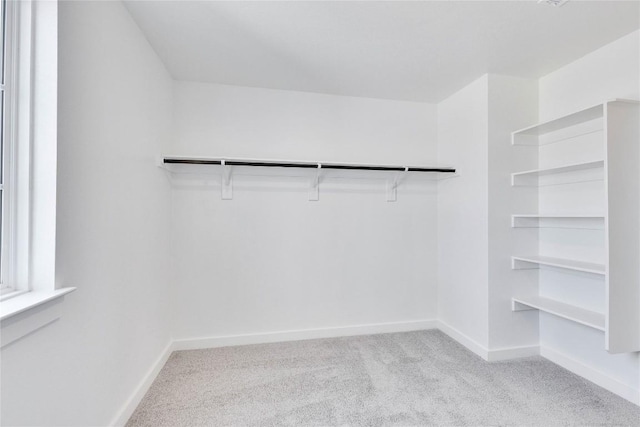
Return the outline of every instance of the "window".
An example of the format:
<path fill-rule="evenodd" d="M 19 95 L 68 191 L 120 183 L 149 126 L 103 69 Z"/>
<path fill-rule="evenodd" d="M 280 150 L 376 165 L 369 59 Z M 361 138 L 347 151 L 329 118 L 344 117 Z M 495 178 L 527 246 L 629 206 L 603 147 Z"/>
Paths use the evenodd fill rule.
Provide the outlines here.
<path fill-rule="evenodd" d="M 0 208 L 0 321 L 27 312 L 34 307 L 62 297 L 76 288 L 56 286 L 55 278 L 57 161 L 57 137 L 58 1 L 0 0 L 0 38 L 0 98 L 1 187 Z M 38 315 L 52 310 L 43 310 L 22 316 Z M 27 333 L 29 328 L 22 328 L 16 336 Z M 3 333 L 2 346 L 7 343 Z"/>
<path fill-rule="evenodd" d="M 16 140 L 16 119 L 17 115 L 16 106 L 16 46 L 17 36 L 16 2 L 2 0 L 0 11 L 0 42 L 1 46 L 0 65 L 0 295 L 7 295 L 18 290 L 14 279 L 15 247 L 15 235 L 14 231 L 15 219 L 15 172 Z"/>
<path fill-rule="evenodd" d="M 32 119 L 33 84 L 32 59 L 32 47 L 34 36 L 32 25 L 32 1 L 0 0 L 0 163 L 0 301 L 19 295 L 33 289 L 28 276 L 31 239 L 30 224 L 35 218 L 30 211 L 31 201 L 34 195 L 32 176 L 37 170 L 31 168 L 34 153 L 33 146 L 32 129 L 35 123 Z"/>

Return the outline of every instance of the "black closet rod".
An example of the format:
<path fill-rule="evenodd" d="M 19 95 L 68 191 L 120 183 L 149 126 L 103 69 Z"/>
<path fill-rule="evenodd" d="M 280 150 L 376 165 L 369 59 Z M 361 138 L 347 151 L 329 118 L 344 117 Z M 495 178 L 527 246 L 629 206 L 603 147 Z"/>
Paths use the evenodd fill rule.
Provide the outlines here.
<path fill-rule="evenodd" d="M 426 172 L 456 173 L 456 168 L 443 168 L 410 167 L 392 166 L 366 165 L 353 165 L 343 164 L 321 163 L 321 169 L 355 170 L 395 171 Z M 224 163 L 229 166 L 248 166 L 271 167 L 298 168 L 303 168 L 314 169 L 318 168 L 318 163 L 298 163 L 276 162 L 270 162 L 246 160 L 224 160 Z M 163 164 L 184 164 L 207 165 L 221 165 L 223 160 L 201 159 L 165 158 L 163 160 Z"/>

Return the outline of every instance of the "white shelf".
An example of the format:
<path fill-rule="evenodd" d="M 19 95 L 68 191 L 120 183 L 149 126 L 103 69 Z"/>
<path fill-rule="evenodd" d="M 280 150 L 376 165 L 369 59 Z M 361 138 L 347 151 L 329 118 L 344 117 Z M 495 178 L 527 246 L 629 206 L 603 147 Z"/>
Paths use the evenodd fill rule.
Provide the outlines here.
<path fill-rule="evenodd" d="M 552 314 L 556 316 L 570 320 L 601 331 L 605 331 L 605 314 L 596 312 L 555 300 L 538 296 L 528 296 L 526 297 L 514 297 L 512 300 L 512 311 L 518 311 L 535 309 Z"/>
<path fill-rule="evenodd" d="M 512 186 L 529 185 L 539 185 L 539 177 L 585 171 L 595 169 L 604 168 L 604 160 L 597 160 L 595 161 L 583 162 L 565 165 L 557 167 L 532 170 L 514 173 L 512 175 Z M 584 177 L 576 177 L 577 179 L 571 180 L 568 182 L 578 182 L 584 180 Z"/>
<path fill-rule="evenodd" d="M 584 218 L 604 218 L 603 215 L 579 214 L 514 214 L 513 217 L 532 218 L 577 218 L 575 219 Z"/>
<path fill-rule="evenodd" d="M 347 180 L 367 180 L 385 182 L 387 201 L 392 202 L 397 200 L 397 189 L 400 183 L 425 179 L 429 181 L 437 181 L 458 176 L 455 168 L 447 166 L 402 165 L 355 163 L 318 162 L 291 160 L 279 160 L 259 158 L 237 158 L 163 155 L 158 157 L 157 165 L 167 171 L 172 182 L 179 185 L 220 185 L 222 200 L 233 200 L 233 181 L 236 176 L 236 183 L 247 177 L 259 177 L 263 180 L 285 177 L 305 180 L 308 187 L 309 201 L 318 201 L 320 182 Z"/>
<path fill-rule="evenodd" d="M 624 103 L 637 104 L 639 101 L 626 99 L 613 99 L 578 111 L 570 114 L 540 123 L 512 132 L 512 145 L 536 146 L 541 145 L 541 141 L 539 137 L 554 132 L 563 130 L 578 125 L 584 124 L 604 117 L 604 112 L 608 104 L 615 103 Z"/>
<path fill-rule="evenodd" d="M 540 265 L 554 267 L 600 275 L 605 275 L 606 269 L 604 265 L 600 264 L 579 261 L 566 259 L 556 258 L 533 255 L 531 256 L 512 256 L 512 267 L 514 270 L 523 269 L 534 269 L 539 268 Z"/>
<path fill-rule="evenodd" d="M 551 215 L 529 214 L 514 214 L 512 217 L 512 228 L 564 228 L 587 229 L 604 229 L 604 215 L 597 216 L 593 215 L 576 214 L 568 215 Z"/>
<path fill-rule="evenodd" d="M 537 136 L 563 129 L 572 126 L 599 118 L 603 116 L 603 104 L 600 104 L 581 110 L 565 116 L 560 117 L 524 128 L 516 131 L 512 133 L 513 136 L 524 135 L 533 135 Z M 513 145 L 519 145 L 516 141 Z"/>
<path fill-rule="evenodd" d="M 286 169 L 312 169 L 351 171 L 402 172 L 409 172 L 453 175 L 456 171 L 454 167 L 444 166 L 422 165 L 402 165 L 334 162 L 314 161 L 282 160 L 255 158 L 251 159 L 243 158 L 203 157 L 179 156 L 165 156 L 160 157 L 158 162 L 160 166 L 172 172 L 181 172 L 188 173 L 197 168 L 222 166 L 235 167 L 252 167 Z"/>

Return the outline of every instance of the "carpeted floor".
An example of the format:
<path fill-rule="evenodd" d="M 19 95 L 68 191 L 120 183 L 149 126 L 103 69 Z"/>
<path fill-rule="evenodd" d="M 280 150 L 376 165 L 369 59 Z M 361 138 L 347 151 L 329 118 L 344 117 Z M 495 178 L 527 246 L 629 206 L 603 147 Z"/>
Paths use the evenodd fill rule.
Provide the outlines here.
<path fill-rule="evenodd" d="M 451 426 L 494 426 L 498 425 L 575 426 L 640 426 L 640 408 L 540 357 L 487 363 L 439 331 L 413 332 L 174 352 L 145 397 L 129 421 L 127 426 L 302 426 L 311 425 L 334 426 L 444 425 Z"/>

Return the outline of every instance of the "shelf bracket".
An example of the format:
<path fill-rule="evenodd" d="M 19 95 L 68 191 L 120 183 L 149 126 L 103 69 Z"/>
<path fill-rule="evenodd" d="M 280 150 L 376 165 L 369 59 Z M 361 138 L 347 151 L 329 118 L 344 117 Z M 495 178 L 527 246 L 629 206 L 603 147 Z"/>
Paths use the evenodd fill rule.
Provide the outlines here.
<path fill-rule="evenodd" d="M 387 181 L 387 185 L 386 194 L 388 202 L 395 202 L 397 199 L 397 188 L 399 184 L 406 175 L 409 169 L 409 168 L 405 166 L 404 171 L 396 173 L 392 180 Z"/>
<path fill-rule="evenodd" d="M 319 187 L 322 165 L 318 162 L 317 168 L 314 175 L 311 179 L 309 191 L 309 201 L 319 201 Z"/>
<path fill-rule="evenodd" d="M 232 174 L 232 167 L 227 165 L 224 159 L 221 162 L 222 173 L 221 182 L 221 196 L 222 200 L 232 200 L 233 196 Z"/>

